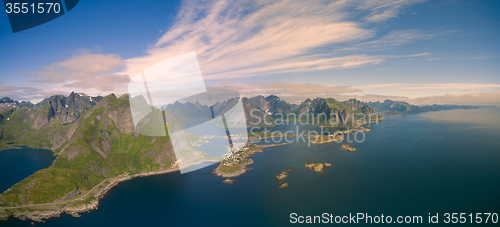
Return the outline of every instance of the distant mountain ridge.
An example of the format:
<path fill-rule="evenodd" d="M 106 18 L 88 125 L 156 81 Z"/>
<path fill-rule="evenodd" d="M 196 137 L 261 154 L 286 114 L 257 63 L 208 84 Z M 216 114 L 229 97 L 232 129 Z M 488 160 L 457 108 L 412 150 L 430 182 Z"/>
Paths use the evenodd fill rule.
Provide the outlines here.
<path fill-rule="evenodd" d="M 0 110 L 1 110 L 9 108 L 16 108 L 25 107 L 29 107 L 31 108 L 35 106 L 34 104 L 28 101 L 24 101 L 20 102 L 10 99 L 12 98 L 6 97 L 2 97 L 4 98 L 0 99 Z"/>
<path fill-rule="evenodd" d="M 426 112 L 419 107 L 403 101 L 401 101 L 385 100 L 384 102 L 369 102 L 366 104 L 372 107 L 376 110 L 382 112 L 393 114 L 414 113 L 419 113 Z"/>
<path fill-rule="evenodd" d="M 272 95 L 267 97 L 259 96 L 248 98 L 242 98 L 244 108 L 247 119 L 247 127 L 264 126 L 275 126 L 276 120 L 293 121 L 297 120 L 320 126 L 331 126 L 338 123 L 349 125 L 353 124 L 353 118 L 360 119 L 362 114 L 367 117 L 377 113 L 373 108 L 358 100 L 352 99 L 341 102 L 331 98 L 317 98 L 313 100 L 307 99 L 299 105 L 289 103 L 280 99 L 278 96 Z M 235 98 L 222 102 L 218 102 L 211 107 L 197 103 L 188 102 L 184 103 L 177 102 L 169 105 L 164 109 L 174 113 L 178 113 L 181 119 L 188 119 L 194 116 L 208 116 L 212 107 L 216 116 L 223 109 L 231 108 L 229 104 L 234 102 Z M 317 116 L 321 116 L 319 120 Z"/>
<path fill-rule="evenodd" d="M 460 105 L 437 105 L 437 104 L 422 106 L 418 106 L 407 103 L 409 102 L 400 101 L 386 100 L 383 102 L 367 102 L 366 104 L 372 107 L 377 111 L 392 114 L 420 113 L 432 111 L 452 110 L 455 109 L 480 109 L 476 106 Z"/>
<path fill-rule="evenodd" d="M 462 105 L 440 105 L 435 104 L 431 105 L 421 106 L 420 108 L 425 111 L 440 111 L 445 110 L 462 109 L 479 109 L 479 107 L 478 106 Z"/>
<path fill-rule="evenodd" d="M 249 99 L 248 100 L 252 105 L 259 108 L 267 114 L 282 113 L 286 114 L 287 113 L 291 113 L 297 110 L 298 108 L 297 104 L 292 104 L 288 103 L 285 101 L 281 100 L 278 96 L 272 95 L 265 97 L 260 95 Z"/>
<path fill-rule="evenodd" d="M 35 122 L 35 128 L 38 129 L 42 126 L 47 124 L 52 118 L 58 119 L 65 123 L 72 123 L 76 122 L 83 112 L 89 109 L 98 103 L 103 97 L 101 96 L 87 96 L 87 94 L 71 92 L 67 97 L 63 95 L 55 95 L 45 99 L 36 104 L 29 102 L 21 102 L 15 101 L 7 97 L 0 99 L 0 110 L 4 110 L 10 108 L 24 108 L 22 107 L 32 108 L 45 109 L 46 115 L 40 116 Z"/>

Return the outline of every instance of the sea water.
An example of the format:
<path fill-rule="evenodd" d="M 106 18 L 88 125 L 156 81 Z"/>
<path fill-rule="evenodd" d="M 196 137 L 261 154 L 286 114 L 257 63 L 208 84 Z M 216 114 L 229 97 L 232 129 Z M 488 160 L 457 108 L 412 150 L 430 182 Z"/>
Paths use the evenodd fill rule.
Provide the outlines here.
<path fill-rule="evenodd" d="M 254 169 L 236 178 L 239 182 L 230 185 L 221 183 L 223 179 L 210 174 L 216 164 L 186 174 L 174 173 L 132 179 L 112 188 L 100 202 L 99 208 L 76 218 L 67 215 L 36 225 L 45 226 L 227 226 L 277 226 L 290 225 L 290 214 L 319 216 L 325 213 L 341 216 L 360 213 L 376 216 L 423 216 L 423 225 L 428 225 L 428 215 L 440 214 L 439 223 L 432 226 L 443 225 L 443 213 L 500 213 L 500 110 L 479 109 L 475 110 L 457 110 L 386 116 L 385 120 L 377 124 L 372 124 L 363 142 L 350 144 L 357 152 L 348 152 L 340 148 L 341 143 L 332 142 L 325 144 L 308 146 L 308 142 L 298 141 L 289 145 L 267 148 L 266 152 L 253 155 L 254 164 L 248 166 Z M 302 165 L 306 162 L 327 162 L 333 165 L 322 173 L 316 173 Z M 290 184 L 288 188 L 280 189 L 275 176 L 286 169 L 294 169 L 284 181 Z M 29 222 L 11 220 L 0 224 L 2 226 L 29 226 Z M 272 130 L 296 130 L 296 124 L 278 126 Z M 309 130 L 315 127 L 298 125 L 300 130 Z"/>

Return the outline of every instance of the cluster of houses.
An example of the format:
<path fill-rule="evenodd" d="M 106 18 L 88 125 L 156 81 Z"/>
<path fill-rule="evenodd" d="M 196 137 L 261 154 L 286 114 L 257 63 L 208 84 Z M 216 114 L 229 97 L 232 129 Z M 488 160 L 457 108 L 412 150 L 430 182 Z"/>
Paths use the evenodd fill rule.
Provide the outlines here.
<path fill-rule="evenodd" d="M 227 148 L 228 152 L 224 156 L 223 160 L 220 162 L 224 165 L 229 166 L 240 163 L 240 162 L 245 160 L 245 158 L 237 151 L 244 151 L 248 150 L 251 145 L 251 143 L 241 142 L 238 142 L 233 144 L 232 148 L 230 147 Z"/>
<path fill-rule="evenodd" d="M 233 153 L 226 157 L 221 161 L 221 165 L 222 164 L 226 166 L 229 166 L 240 163 L 241 162 L 246 158 L 242 157 L 240 153 Z"/>
<path fill-rule="evenodd" d="M 208 139 L 215 138 L 216 138 L 216 136 L 210 135 L 204 135 L 206 136 L 201 136 L 198 140 L 192 143 L 189 143 L 189 146 L 192 147 L 198 147 L 202 145 L 203 143 L 207 143 L 209 142 Z"/>

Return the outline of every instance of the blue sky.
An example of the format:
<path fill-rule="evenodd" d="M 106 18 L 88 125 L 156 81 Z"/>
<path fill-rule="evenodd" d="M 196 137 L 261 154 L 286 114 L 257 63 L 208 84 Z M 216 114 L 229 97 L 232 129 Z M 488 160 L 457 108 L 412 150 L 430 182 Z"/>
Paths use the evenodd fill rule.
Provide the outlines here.
<path fill-rule="evenodd" d="M 38 101 L 44 97 L 61 93 L 66 95 L 73 90 L 91 95 L 127 92 L 128 79 L 149 66 L 163 60 L 196 50 L 203 76 L 209 85 L 236 89 L 246 96 L 276 94 L 292 102 L 299 102 L 308 97 L 333 97 L 341 100 L 353 97 L 368 101 L 391 99 L 404 100 L 417 104 L 465 104 L 500 105 L 500 12 L 500 1 L 402 1 L 390 0 L 340 1 L 327 4 L 319 2 L 277 1 L 272 4 L 264 1 L 213 2 L 181 1 L 150 1 L 146 3 L 131 1 L 82 1 L 70 12 L 50 22 L 34 28 L 13 34 L 5 10 L 0 15 L 0 96 L 9 96 L 18 100 Z"/>

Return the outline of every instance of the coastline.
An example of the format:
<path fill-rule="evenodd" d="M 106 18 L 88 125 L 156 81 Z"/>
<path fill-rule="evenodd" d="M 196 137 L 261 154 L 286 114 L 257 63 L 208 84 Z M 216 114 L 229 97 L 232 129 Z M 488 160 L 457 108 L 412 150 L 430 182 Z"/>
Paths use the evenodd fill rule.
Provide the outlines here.
<path fill-rule="evenodd" d="M 12 207 L 0 207 L 0 222 L 6 221 L 11 217 L 20 219 L 25 221 L 29 219 L 38 222 L 43 222 L 47 219 L 59 217 L 64 214 L 68 214 L 74 217 L 80 217 L 79 213 L 89 212 L 98 208 L 100 199 L 103 198 L 108 191 L 120 183 L 138 177 L 142 177 L 162 174 L 180 171 L 176 162 L 171 168 L 129 175 L 128 173 L 105 179 L 84 194 L 72 199 L 64 201 L 41 204 L 35 204 Z M 256 145 L 257 149 L 247 152 L 243 157 L 247 159 L 239 164 L 239 168 L 231 172 L 225 172 L 220 169 L 221 165 L 220 161 L 218 165 L 211 173 L 215 175 L 224 178 L 233 178 L 244 174 L 251 169 L 246 166 L 253 164 L 254 162 L 250 157 L 256 153 L 263 153 L 265 148 L 288 145 L 292 143 L 280 143 L 282 144 Z M 271 135 L 259 138 L 284 137 L 294 137 L 294 134 L 283 134 L 279 135 Z M 370 131 L 370 129 L 362 128 L 360 129 L 350 129 L 347 133 L 354 131 Z M 313 144 L 317 145 L 337 141 L 337 138 L 334 139 Z M 11 148 L 3 148 L 6 149 L 16 149 L 20 145 L 15 145 Z M 204 162 L 204 161 L 189 165 L 196 165 Z M 54 156 L 59 155 L 52 151 Z M 48 149 L 46 148 L 33 148 L 36 149 Z"/>
<path fill-rule="evenodd" d="M 270 147 L 288 145 L 292 143 L 280 143 L 282 144 L 260 145 L 254 145 L 259 147 L 255 150 L 245 154 L 243 157 L 249 160 L 239 163 L 239 168 L 231 172 L 226 172 L 221 170 L 222 164 L 223 163 L 219 163 L 217 167 L 211 173 L 219 177 L 230 179 L 244 174 L 251 169 L 246 167 L 254 163 L 254 161 L 248 157 L 250 157 L 256 153 L 266 152 L 263 149 Z M 310 136 L 305 138 L 314 139 L 311 144 L 315 145 L 319 145 L 328 143 L 333 142 L 343 141 L 344 137 L 339 135 L 336 133 L 327 139 L 323 141 L 323 136 L 317 135 Z M 371 129 L 363 127 L 360 124 L 358 127 L 352 128 L 348 130 L 344 130 L 339 133 L 343 134 L 359 132 L 370 132 Z M 263 137 L 259 137 L 259 139 L 262 139 L 276 137 L 282 137 L 286 136 L 291 137 L 297 136 L 294 134 L 287 134 L 283 133 L 279 135 L 270 135 Z M 382 117 L 376 122 L 382 121 L 384 117 Z"/>
<path fill-rule="evenodd" d="M 60 217 L 63 214 L 68 214 L 74 217 L 80 217 L 79 213 L 82 213 L 97 209 L 99 204 L 99 200 L 104 197 L 108 191 L 120 183 L 134 178 L 141 177 L 164 174 L 179 171 L 179 169 L 175 164 L 172 168 L 154 171 L 140 173 L 132 175 L 124 174 L 114 177 L 106 179 L 92 188 L 82 196 L 65 201 L 42 204 L 34 204 L 15 207 L 0 207 L 0 221 L 7 221 L 10 217 L 17 218 L 24 221 L 28 220 L 39 222 L 43 222 L 47 219 Z"/>
<path fill-rule="evenodd" d="M 100 199 L 104 197 L 108 191 L 120 183 L 134 178 L 141 177 L 164 174 L 173 172 L 180 171 L 176 162 L 171 168 L 128 175 L 130 174 L 126 173 L 113 177 L 104 180 L 82 195 L 65 201 L 53 202 L 41 204 L 32 204 L 14 207 L 0 207 L 0 222 L 8 221 L 9 218 L 16 218 L 25 221 L 31 220 L 33 221 L 42 223 L 51 218 L 57 218 L 64 214 L 70 215 L 74 217 L 80 217 L 80 213 L 89 212 L 98 208 Z M 253 160 L 249 158 L 249 161 L 242 165 L 242 170 L 237 173 L 232 173 L 228 176 L 223 177 L 235 177 L 245 173 L 250 169 L 245 167 L 248 165 L 253 164 Z M 248 157 L 256 153 L 266 152 L 262 150 L 269 147 L 287 145 L 291 143 L 287 143 L 285 144 L 259 145 L 258 149 L 249 153 Z M 199 164 L 204 162 L 191 164 L 194 165 Z M 53 152 L 56 156 L 58 155 L 54 152 Z"/>
<path fill-rule="evenodd" d="M 248 158 L 248 159 L 249 160 L 241 163 L 239 163 L 241 167 L 236 170 L 229 173 L 222 171 L 221 168 L 222 164 L 220 162 L 219 165 L 212 172 L 212 174 L 223 178 L 233 178 L 244 174 L 249 170 L 251 170 L 246 166 L 254 163 L 254 161 L 253 160 L 248 157 L 250 157 L 255 154 L 265 152 L 263 149 L 271 147 L 282 146 L 292 144 L 290 143 L 280 143 L 282 144 L 261 145 L 255 145 L 258 147 L 257 149 L 246 154 L 245 154 L 244 158 Z"/>

